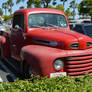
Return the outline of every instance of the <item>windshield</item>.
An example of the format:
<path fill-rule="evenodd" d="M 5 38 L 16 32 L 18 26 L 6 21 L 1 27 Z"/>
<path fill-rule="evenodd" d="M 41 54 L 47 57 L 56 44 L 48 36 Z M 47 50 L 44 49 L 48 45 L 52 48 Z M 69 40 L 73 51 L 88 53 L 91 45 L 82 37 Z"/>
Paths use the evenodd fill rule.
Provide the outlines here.
<path fill-rule="evenodd" d="M 90 26 L 84 26 L 85 31 L 88 36 L 92 37 L 92 25 L 88 25 Z"/>
<path fill-rule="evenodd" d="M 64 16 L 59 14 L 30 14 L 28 18 L 29 29 L 30 28 L 43 27 L 48 27 L 49 26 L 54 27 L 52 26 L 57 27 L 67 27 L 68 25 Z"/>

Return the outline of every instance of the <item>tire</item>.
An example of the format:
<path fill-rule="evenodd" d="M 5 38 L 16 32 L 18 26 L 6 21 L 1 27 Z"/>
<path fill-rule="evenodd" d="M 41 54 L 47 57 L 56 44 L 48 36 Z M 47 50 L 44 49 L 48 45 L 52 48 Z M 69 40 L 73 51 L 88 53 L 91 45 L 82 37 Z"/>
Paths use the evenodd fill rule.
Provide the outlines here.
<path fill-rule="evenodd" d="M 1 43 L 0 46 L 0 60 L 2 58 L 1 51 Z"/>
<path fill-rule="evenodd" d="M 32 70 L 32 69 L 29 64 L 25 61 L 24 60 L 23 67 L 23 77 L 25 78 L 29 78 L 34 76 L 35 75 L 33 71 Z"/>
<path fill-rule="evenodd" d="M 1 56 L 1 48 L 0 50 L 0 58 Z"/>
<path fill-rule="evenodd" d="M 0 59 L 1 57 L 1 49 L 0 51 Z"/>
<path fill-rule="evenodd" d="M 1 47 L 0 50 L 0 59 L 3 60 L 4 58 L 2 55 L 1 51 Z"/>
<path fill-rule="evenodd" d="M 0 59 L 1 57 L 1 48 L 0 50 Z"/>

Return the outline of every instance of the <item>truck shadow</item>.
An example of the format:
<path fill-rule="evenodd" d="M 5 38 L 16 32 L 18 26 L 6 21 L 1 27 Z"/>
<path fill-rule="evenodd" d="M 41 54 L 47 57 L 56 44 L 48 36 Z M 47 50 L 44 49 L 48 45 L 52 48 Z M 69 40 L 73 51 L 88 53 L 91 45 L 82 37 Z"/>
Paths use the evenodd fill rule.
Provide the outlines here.
<path fill-rule="evenodd" d="M 7 64 L 7 61 L 0 58 L 0 82 L 2 82 L 2 81 L 8 81 L 8 82 L 12 82 L 18 78 L 20 79 L 20 74 L 14 70 L 13 70 L 13 68 L 10 67 L 10 65 Z M 18 68 L 15 66 L 15 67 Z M 15 71 L 15 72 L 14 71 Z M 16 72 L 16 73 L 15 72 Z"/>

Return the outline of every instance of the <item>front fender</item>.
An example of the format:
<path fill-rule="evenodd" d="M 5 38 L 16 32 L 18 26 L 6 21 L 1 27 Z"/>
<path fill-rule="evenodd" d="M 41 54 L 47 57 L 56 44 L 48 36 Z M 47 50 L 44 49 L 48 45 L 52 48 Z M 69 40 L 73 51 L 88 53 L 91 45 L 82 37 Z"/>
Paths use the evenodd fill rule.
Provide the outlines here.
<path fill-rule="evenodd" d="M 63 56 L 60 54 L 62 51 L 62 50 L 54 48 L 42 46 L 36 45 L 28 45 L 30 46 L 26 46 L 22 48 L 21 52 L 21 56 L 22 60 L 25 60 L 29 65 L 30 63 L 30 66 L 33 70 L 34 71 L 38 74 L 42 75 L 43 76 L 48 76 L 49 78 L 50 73 L 59 72 L 63 72 L 64 70 L 64 69 L 63 67 L 60 71 L 56 71 L 53 66 L 53 62 L 58 58 L 61 58 Z"/>
<path fill-rule="evenodd" d="M 3 45 L 6 41 L 6 38 L 4 36 L 0 36 L 0 45 L 2 43 Z"/>
<path fill-rule="evenodd" d="M 9 39 L 5 38 L 7 37 L 1 36 L 0 37 L 0 43 L 1 55 L 4 57 L 9 57 L 10 55 L 10 44 Z"/>

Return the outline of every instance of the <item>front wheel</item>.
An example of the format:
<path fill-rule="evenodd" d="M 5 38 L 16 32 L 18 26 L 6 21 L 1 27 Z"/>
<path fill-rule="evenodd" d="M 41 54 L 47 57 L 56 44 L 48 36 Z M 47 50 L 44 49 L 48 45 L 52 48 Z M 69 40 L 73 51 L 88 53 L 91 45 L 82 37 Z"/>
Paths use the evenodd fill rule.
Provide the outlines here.
<path fill-rule="evenodd" d="M 27 62 L 24 62 L 23 67 L 23 77 L 25 78 L 29 78 L 35 76 L 35 74 L 30 66 Z"/>
<path fill-rule="evenodd" d="M 0 58 L 1 56 L 1 48 L 0 50 Z"/>
<path fill-rule="evenodd" d="M 1 48 L 0 50 L 0 58 L 1 56 Z"/>

